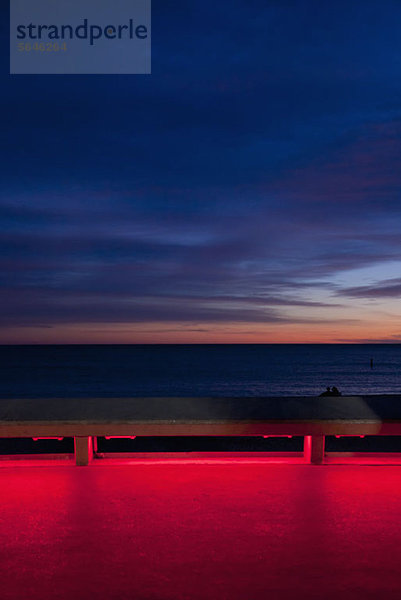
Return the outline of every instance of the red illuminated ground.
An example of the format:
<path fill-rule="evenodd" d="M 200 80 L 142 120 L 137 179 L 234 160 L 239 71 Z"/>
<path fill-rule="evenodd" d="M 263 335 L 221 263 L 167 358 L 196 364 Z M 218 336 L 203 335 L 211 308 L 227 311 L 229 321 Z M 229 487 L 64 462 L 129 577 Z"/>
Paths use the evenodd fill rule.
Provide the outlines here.
<path fill-rule="evenodd" d="M 1 465 L 0 538 L 1 600 L 39 599 L 152 600 L 237 600 L 306 598 L 311 599 L 399 598 L 401 594 L 401 466 L 271 464 L 261 459 L 253 462 L 233 461 L 212 463 L 140 462 L 136 464 L 101 464 L 80 468 L 67 464 L 32 466 L 19 462 L 19 466 Z"/>

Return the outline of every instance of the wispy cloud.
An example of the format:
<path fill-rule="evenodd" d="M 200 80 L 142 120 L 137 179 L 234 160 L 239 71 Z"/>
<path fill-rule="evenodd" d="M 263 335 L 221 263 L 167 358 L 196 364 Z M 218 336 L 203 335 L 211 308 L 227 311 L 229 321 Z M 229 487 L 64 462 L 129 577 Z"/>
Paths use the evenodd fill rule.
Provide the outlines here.
<path fill-rule="evenodd" d="M 342 296 L 347 296 L 355 298 L 369 298 L 373 299 L 392 298 L 397 298 L 401 297 L 401 278 L 399 279 L 392 279 L 379 281 L 372 285 L 359 286 L 344 288 L 336 293 Z"/>

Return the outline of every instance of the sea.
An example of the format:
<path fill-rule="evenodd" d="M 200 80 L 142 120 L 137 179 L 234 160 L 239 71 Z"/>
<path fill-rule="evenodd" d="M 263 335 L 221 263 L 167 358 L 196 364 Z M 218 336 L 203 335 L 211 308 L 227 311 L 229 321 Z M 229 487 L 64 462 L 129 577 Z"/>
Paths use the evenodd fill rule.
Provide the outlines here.
<path fill-rule="evenodd" d="M 248 396 L 317 396 L 329 386 L 336 386 L 344 395 L 367 394 L 401 394 L 401 344 L 265 344 L 203 345 L 90 345 L 0 346 L 0 398 L 71 397 L 127 397 L 150 396 L 201 397 Z"/>

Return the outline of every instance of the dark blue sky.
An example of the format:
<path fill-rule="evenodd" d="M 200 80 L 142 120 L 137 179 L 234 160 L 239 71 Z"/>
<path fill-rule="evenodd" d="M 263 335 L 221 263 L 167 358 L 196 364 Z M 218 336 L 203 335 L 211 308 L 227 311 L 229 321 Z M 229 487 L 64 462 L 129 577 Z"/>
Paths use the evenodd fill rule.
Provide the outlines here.
<path fill-rule="evenodd" d="M 2 13 L 1 114 L 1 239 L 0 322 L 3 342 L 311 341 L 376 340 L 400 341 L 401 254 L 401 4 L 397 1 L 234 1 L 226 2 L 163 0 L 152 4 L 152 76 L 8 76 L 8 13 Z"/>

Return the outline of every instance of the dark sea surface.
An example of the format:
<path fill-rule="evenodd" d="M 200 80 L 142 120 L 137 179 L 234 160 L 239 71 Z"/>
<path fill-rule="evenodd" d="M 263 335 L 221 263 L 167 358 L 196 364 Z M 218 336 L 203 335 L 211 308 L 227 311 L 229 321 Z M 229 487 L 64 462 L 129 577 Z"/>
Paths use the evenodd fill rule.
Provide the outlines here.
<path fill-rule="evenodd" d="M 317 395 L 328 386 L 337 386 L 344 395 L 363 394 L 401 394 L 401 344 L 337 345 L 292 345 L 160 345 L 16 346 L 0 346 L 0 397 L 63 397 L 114 396 L 118 397 L 153 396 L 258 396 Z M 369 366 L 373 358 L 373 369 Z"/>

